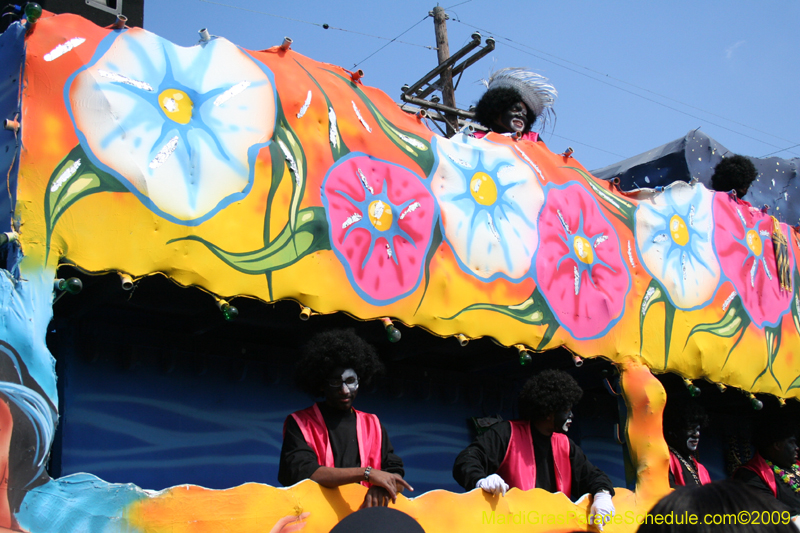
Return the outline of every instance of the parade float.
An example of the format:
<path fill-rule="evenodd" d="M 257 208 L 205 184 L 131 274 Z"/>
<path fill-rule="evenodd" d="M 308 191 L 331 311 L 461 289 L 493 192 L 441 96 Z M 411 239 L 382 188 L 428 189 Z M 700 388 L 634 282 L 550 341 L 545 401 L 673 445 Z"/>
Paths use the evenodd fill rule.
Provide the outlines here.
<path fill-rule="evenodd" d="M 295 302 L 303 316 L 336 314 L 376 322 L 379 328 L 412 327 L 432 338 L 492 339 L 524 363 L 558 347 L 581 359 L 608 361 L 615 369 L 627 416 L 619 436 L 626 443 L 635 477 L 634 489 L 616 488 L 616 517 L 604 531 L 634 531 L 646 511 L 668 491 L 668 452 L 660 426 L 666 391 L 654 374 L 666 373 L 737 389 L 756 404 L 756 393 L 784 400 L 797 397 L 800 386 L 800 307 L 795 229 L 696 182 L 623 193 L 613 182 L 596 179 L 569 154 L 554 154 L 546 146 L 491 133 L 481 140 L 462 133 L 448 139 L 431 133 L 420 117 L 404 113 L 384 92 L 363 85 L 357 73 L 302 57 L 287 45 L 248 52 L 223 38 L 211 38 L 186 49 L 124 22 L 103 29 L 77 16 L 45 14 L 12 25 L 0 38 L 2 56 L 3 160 L 7 191 L 3 198 L 6 268 L 0 273 L 2 380 L 0 449 L 5 482 L 0 497 L 0 528 L 37 531 L 234 532 L 296 530 L 326 532 L 360 505 L 365 489 L 357 484 L 328 490 L 310 481 L 280 489 L 264 478 L 220 489 L 180 483 L 164 490 L 104 480 L 90 472 L 52 479 L 46 469 L 57 425 L 71 415 L 59 402 L 56 365 L 46 343 L 56 298 L 77 290 L 78 282 L 59 276 L 63 266 L 90 276 L 118 272 L 124 285 L 159 274 L 178 287 L 195 287 L 231 319 L 239 302 Z M 396 507 L 417 519 L 427 532 L 587 530 L 588 498 L 572 503 L 565 496 L 536 489 L 494 497 L 478 489 L 463 495 L 441 489 L 398 499 Z"/>

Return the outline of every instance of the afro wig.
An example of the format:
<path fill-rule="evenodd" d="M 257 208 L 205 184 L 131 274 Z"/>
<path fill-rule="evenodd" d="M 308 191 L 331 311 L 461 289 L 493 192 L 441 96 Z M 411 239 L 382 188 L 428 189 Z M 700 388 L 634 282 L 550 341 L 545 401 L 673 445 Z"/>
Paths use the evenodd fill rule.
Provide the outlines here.
<path fill-rule="evenodd" d="M 755 432 L 753 436 L 753 443 L 758 451 L 763 451 L 773 444 L 790 438 L 798 436 L 798 428 L 796 416 L 791 411 L 780 408 L 760 411 L 755 424 Z"/>
<path fill-rule="evenodd" d="M 711 185 L 714 191 L 724 192 L 735 190 L 739 198 L 743 197 L 758 174 L 757 170 L 751 160 L 744 156 L 740 155 L 734 155 L 720 161 L 717 165 L 711 178 Z"/>
<path fill-rule="evenodd" d="M 300 389 L 315 397 L 322 396 L 323 381 L 337 368 L 352 368 L 356 373 L 362 385 L 368 385 L 375 376 L 383 372 L 384 368 L 383 364 L 378 357 L 374 347 L 357 335 L 353 329 L 338 329 L 319 333 L 313 336 L 303 348 L 302 354 L 296 365 L 295 376 L 295 382 Z"/>
<path fill-rule="evenodd" d="M 516 103 L 524 103 L 521 95 L 519 91 L 511 87 L 496 87 L 486 91 L 477 103 L 475 110 L 475 120 L 487 128 L 492 129 L 496 120 L 499 118 Z M 529 132 L 537 117 L 531 109 L 526 104 L 527 115 L 528 119 L 523 134 Z"/>
<path fill-rule="evenodd" d="M 665 435 L 669 432 L 676 433 L 680 432 L 685 429 L 695 426 L 706 427 L 710 421 L 704 409 L 698 404 L 694 402 L 683 400 L 672 400 L 668 399 L 667 404 L 664 410 L 663 421 L 663 428 Z"/>
<path fill-rule="evenodd" d="M 520 418 L 528 420 L 535 420 L 547 417 L 551 414 L 567 411 L 581 399 L 583 392 L 574 378 L 562 370 L 545 370 L 530 378 L 523 387 L 518 399 Z"/>

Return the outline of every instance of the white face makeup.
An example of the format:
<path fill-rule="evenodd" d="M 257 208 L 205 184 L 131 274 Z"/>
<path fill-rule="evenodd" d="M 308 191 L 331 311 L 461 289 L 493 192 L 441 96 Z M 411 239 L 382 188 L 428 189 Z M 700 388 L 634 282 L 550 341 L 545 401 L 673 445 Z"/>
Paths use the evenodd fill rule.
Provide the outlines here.
<path fill-rule="evenodd" d="M 338 368 L 333 371 L 325 381 L 324 393 L 327 403 L 336 409 L 345 410 L 350 409 L 358 391 L 359 383 L 357 374 L 352 368 L 344 369 Z"/>
<path fill-rule="evenodd" d="M 700 434 L 700 426 L 696 426 L 693 428 L 688 429 L 687 434 L 686 448 L 691 452 L 695 452 L 699 444 Z"/>
<path fill-rule="evenodd" d="M 342 375 L 338 377 L 333 377 L 326 380 L 325 383 L 328 387 L 338 390 L 345 386 L 352 391 L 358 391 L 358 376 L 353 368 L 348 368 L 342 371 Z"/>
<path fill-rule="evenodd" d="M 572 422 L 573 416 L 574 416 L 570 408 L 569 410 L 561 413 L 556 413 L 554 417 L 554 428 L 556 432 L 563 433 L 567 433 Z"/>

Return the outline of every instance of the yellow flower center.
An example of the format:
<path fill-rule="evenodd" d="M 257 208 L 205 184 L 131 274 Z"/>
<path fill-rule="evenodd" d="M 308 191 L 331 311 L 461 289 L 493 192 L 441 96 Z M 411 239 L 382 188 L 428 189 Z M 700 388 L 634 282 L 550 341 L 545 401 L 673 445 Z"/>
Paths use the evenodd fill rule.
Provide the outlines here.
<path fill-rule="evenodd" d="M 669 227 L 671 236 L 675 243 L 681 246 L 685 246 L 689 241 L 689 233 L 686 225 L 684 221 L 680 216 L 676 214 L 671 218 Z"/>
<path fill-rule="evenodd" d="M 375 228 L 380 231 L 386 231 L 391 227 L 393 219 L 391 207 L 380 200 L 375 200 L 369 205 L 368 212 L 370 221 Z"/>
<path fill-rule="evenodd" d="M 481 205 L 488 206 L 494 204 L 497 199 L 497 187 L 491 176 L 483 172 L 476 172 L 473 176 L 470 182 L 470 191 L 475 201 Z"/>
<path fill-rule="evenodd" d="M 593 261 L 593 250 L 590 242 L 586 238 L 579 236 L 575 236 L 573 243 L 574 250 L 579 260 L 586 264 L 591 264 Z"/>
<path fill-rule="evenodd" d="M 160 93 L 158 100 L 161 108 L 169 118 L 178 123 L 183 124 L 188 124 L 192 118 L 193 104 L 192 100 L 185 92 L 175 89 L 167 89 Z"/>
<path fill-rule="evenodd" d="M 748 246 L 755 256 L 760 257 L 762 253 L 763 249 L 763 243 L 761 238 L 757 231 L 752 229 L 747 231 L 746 237 L 746 241 Z"/>

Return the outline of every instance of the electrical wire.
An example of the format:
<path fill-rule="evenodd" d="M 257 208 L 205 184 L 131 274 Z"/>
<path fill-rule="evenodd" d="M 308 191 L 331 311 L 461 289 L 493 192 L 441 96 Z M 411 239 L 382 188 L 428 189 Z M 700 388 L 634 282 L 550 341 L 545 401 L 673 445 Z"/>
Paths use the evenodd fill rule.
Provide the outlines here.
<path fill-rule="evenodd" d="M 408 45 L 424 48 L 435 51 L 436 47 L 403 41 L 386 37 L 370 34 L 333 26 L 326 24 L 313 22 L 275 14 L 237 6 L 208 0 L 196 0 L 205 3 L 235 9 L 282 19 L 312 25 L 326 29 L 330 29 L 388 41 Z"/>
<path fill-rule="evenodd" d="M 353 69 L 373 56 L 394 42 L 401 42 L 396 40 L 397 39 L 427 19 L 430 15 L 426 15 L 426 16 L 401 33 L 396 37 L 369 55 L 365 58 L 358 62 L 353 65 Z"/>
<path fill-rule="evenodd" d="M 742 123 L 727 118 L 658 93 L 578 64 L 557 56 L 544 52 L 491 31 L 463 21 L 454 17 L 454 21 L 471 28 L 493 35 L 497 39 L 507 41 L 505 45 L 520 52 L 537 58 L 609 86 L 685 115 L 739 135 L 775 148 L 782 147 L 744 133 L 710 121 L 637 93 L 569 67 L 552 60 L 508 44 L 511 43 L 557 59 L 562 62 L 577 66 L 594 74 L 608 78 L 660 97 L 708 114 L 774 138 L 788 142 L 794 142 L 770 133 L 762 131 Z M 779 150 L 786 151 L 796 146 Z"/>
<path fill-rule="evenodd" d="M 800 143 L 794 145 L 784 149 L 775 151 L 770 153 L 763 156 L 761 156 L 761 158 L 765 158 L 784 151 L 788 151 L 794 148 L 799 147 L 800 147 Z"/>
<path fill-rule="evenodd" d="M 449 7 L 444 8 L 445 10 L 449 10 L 455 7 L 471 2 L 473 0 L 466 0 L 464 1 L 459 3 L 451 6 Z"/>
<path fill-rule="evenodd" d="M 568 138 L 551 132 L 547 135 L 554 137 L 557 137 L 565 140 L 569 142 L 577 144 L 600 151 L 626 160 L 626 156 L 621 155 L 601 148 L 584 143 L 583 142 Z"/>

